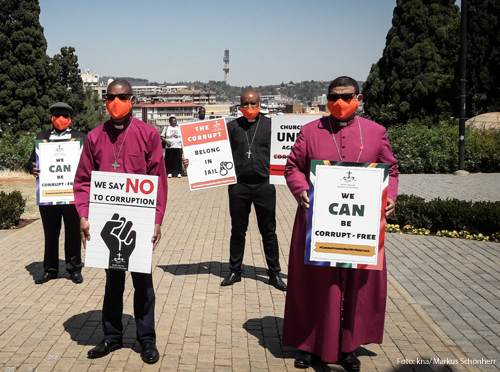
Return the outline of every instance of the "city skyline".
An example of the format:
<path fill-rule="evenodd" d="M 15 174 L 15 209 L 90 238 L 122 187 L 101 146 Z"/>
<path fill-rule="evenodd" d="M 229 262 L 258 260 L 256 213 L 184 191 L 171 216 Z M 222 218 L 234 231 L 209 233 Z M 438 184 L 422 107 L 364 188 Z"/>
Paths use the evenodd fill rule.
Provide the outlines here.
<path fill-rule="evenodd" d="M 119 3 L 90 0 L 83 2 L 66 2 L 62 0 L 40 0 L 41 14 L 40 19 L 48 45 L 47 53 L 50 57 L 58 53 L 63 46 L 75 47 L 80 69 L 104 76 L 121 76 L 147 79 L 151 82 L 166 83 L 224 80 L 223 64 L 224 50 L 227 46 L 230 51 L 229 84 L 235 86 L 259 86 L 309 80 L 330 80 L 341 75 L 347 75 L 361 81 L 365 81 L 372 65 L 381 57 L 387 33 L 391 25 L 395 0 L 345 2 L 334 0 L 312 0 L 306 4 L 297 0 L 281 3 L 258 0 L 250 4 L 219 0 L 208 3 L 195 0 L 172 4 L 158 0 L 139 2 L 125 0 Z"/>

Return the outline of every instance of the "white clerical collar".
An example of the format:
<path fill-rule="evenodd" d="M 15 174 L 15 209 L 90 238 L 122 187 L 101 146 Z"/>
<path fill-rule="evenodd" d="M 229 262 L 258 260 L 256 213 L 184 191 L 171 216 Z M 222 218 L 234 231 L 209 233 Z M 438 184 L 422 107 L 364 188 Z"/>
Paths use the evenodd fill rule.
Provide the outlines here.
<path fill-rule="evenodd" d="M 133 117 L 130 117 L 128 122 L 122 125 L 117 125 L 113 122 L 115 129 L 120 130 L 121 130 L 128 127 L 131 123 L 133 119 Z"/>
<path fill-rule="evenodd" d="M 348 122 L 339 122 L 341 127 L 346 127 L 348 124 Z"/>

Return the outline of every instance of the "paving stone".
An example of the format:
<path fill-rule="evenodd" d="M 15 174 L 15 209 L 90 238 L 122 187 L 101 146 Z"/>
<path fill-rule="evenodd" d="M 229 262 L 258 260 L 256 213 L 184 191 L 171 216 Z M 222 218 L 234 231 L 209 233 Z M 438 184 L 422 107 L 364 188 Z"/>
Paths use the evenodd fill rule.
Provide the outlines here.
<path fill-rule="evenodd" d="M 61 263 L 61 277 L 39 286 L 33 285 L 33 278 L 42 274 L 43 232 L 40 220 L 7 235 L 0 234 L 0 268 L 3 276 L 0 291 L 0 372 L 14 367 L 18 371 L 244 371 L 295 371 L 293 364 L 295 350 L 281 345 L 285 294 L 269 286 L 261 240 L 254 212 L 250 217 L 242 282 L 226 288 L 219 287 L 221 280 L 228 272 L 230 222 L 226 187 L 190 192 L 185 179 L 169 181 L 169 201 L 162 229 L 162 238 L 153 257 L 153 279 L 157 296 L 156 313 L 158 348 L 162 357 L 156 365 L 145 365 L 140 358 L 133 316 L 133 289 L 130 274 L 127 275 L 124 297 L 124 347 L 101 359 L 91 360 L 86 358 L 87 351 L 102 340 L 101 312 L 105 278 L 103 270 L 85 267 L 83 271 L 85 281 L 77 286 L 63 276 L 64 267 Z M 398 364 L 398 359 L 455 358 L 461 357 L 495 359 L 500 363 L 500 271 L 495 263 L 500 261 L 500 245 L 493 243 L 387 233 L 388 297 L 384 343 L 380 345 L 365 345 L 366 352 L 360 356 L 364 371 L 443 371 L 436 366 Z M 445 175 L 401 175 L 400 193 L 411 193 L 427 198 L 456 196 L 471 200 L 470 190 L 475 189 L 474 197 L 484 200 L 500 200 L 500 175 L 472 175 L 468 178 Z M 288 255 L 296 203 L 286 187 L 277 185 L 277 228 L 283 276 L 286 282 Z M 449 371 L 499 371 L 498 364 L 492 366 L 454 365 Z M 314 367 L 322 371 L 344 371 L 339 365 L 320 363 Z"/>

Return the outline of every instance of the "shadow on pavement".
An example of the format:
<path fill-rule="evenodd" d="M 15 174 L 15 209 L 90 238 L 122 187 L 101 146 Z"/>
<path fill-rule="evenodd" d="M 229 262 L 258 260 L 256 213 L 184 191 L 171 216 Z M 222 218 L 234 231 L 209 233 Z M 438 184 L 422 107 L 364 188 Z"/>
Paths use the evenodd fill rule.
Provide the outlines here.
<path fill-rule="evenodd" d="M 281 342 L 282 336 L 283 318 L 269 316 L 262 318 L 256 318 L 250 319 L 243 324 L 243 328 L 250 334 L 257 338 L 259 342 L 259 345 L 266 349 L 276 358 L 294 359 L 297 350 L 291 347 L 283 346 Z M 329 365 L 321 360 L 318 356 L 314 356 L 311 369 L 315 371 L 344 371 L 342 367 L 332 364 Z M 356 351 L 357 357 L 373 356 L 378 355 L 364 347 L 360 346 Z"/>
<path fill-rule="evenodd" d="M 25 268 L 32 277 L 33 279 L 34 280 L 40 276 L 42 276 L 44 272 L 43 263 L 42 261 L 31 262 L 30 264 L 25 266 Z M 58 279 L 64 278 L 69 280 L 70 278 L 69 274 L 66 271 L 66 262 L 63 260 L 59 259 L 58 266 L 59 268 Z"/>
<path fill-rule="evenodd" d="M 223 278 L 229 274 L 229 263 L 223 263 L 215 261 L 208 261 L 206 262 L 189 264 L 167 265 L 158 265 L 159 268 L 173 275 L 190 275 L 209 274 Z M 268 280 L 267 269 L 250 265 L 243 265 L 243 271 L 242 278 L 248 278 L 257 280 L 267 284 Z M 280 275 L 283 279 L 287 279 L 287 275 L 282 273 Z"/>
<path fill-rule="evenodd" d="M 101 342 L 103 338 L 102 323 L 101 324 L 102 314 L 102 310 L 96 310 L 74 315 L 63 323 L 66 332 L 68 332 L 72 340 L 77 342 L 78 345 L 89 345 L 94 346 Z M 136 341 L 136 326 L 132 316 L 128 314 L 124 314 L 122 318 L 122 324 L 124 325 L 123 340 L 123 346 L 126 348 L 133 348 L 136 352 L 140 352 L 140 347 Z"/>
<path fill-rule="evenodd" d="M 297 350 L 293 348 L 282 345 L 281 338 L 283 323 L 283 318 L 271 316 L 267 316 L 262 318 L 256 318 L 250 319 L 243 324 L 243 328 L 250 334 L 257 338 L 259 342 L 259 345 L 266 349 L 272 354 L 274 358 L 294 359 Z M 310 368 L 314 371 L 318 372 L 327 371 L 331 371 L 328 365 L 317 358 L 315 358 Z M 338 371 L 343 370 L 339 367 Z"/>

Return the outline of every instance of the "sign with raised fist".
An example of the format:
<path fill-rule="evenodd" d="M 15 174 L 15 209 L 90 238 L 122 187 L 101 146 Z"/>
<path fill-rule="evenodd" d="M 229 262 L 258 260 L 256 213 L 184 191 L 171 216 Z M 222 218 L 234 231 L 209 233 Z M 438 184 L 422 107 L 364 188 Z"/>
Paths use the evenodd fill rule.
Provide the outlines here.
<path fill-rule="evenodd" d="M 91 239 L 87 243 L 85 266 L 118 270 L 151 273 L 151 269 L 153 245 L 151 239 L 154 233 L 158 180 L 157 176 L 142 175 L 122 173 L 92 171 L 89 210 L 89 219 Z"/>

